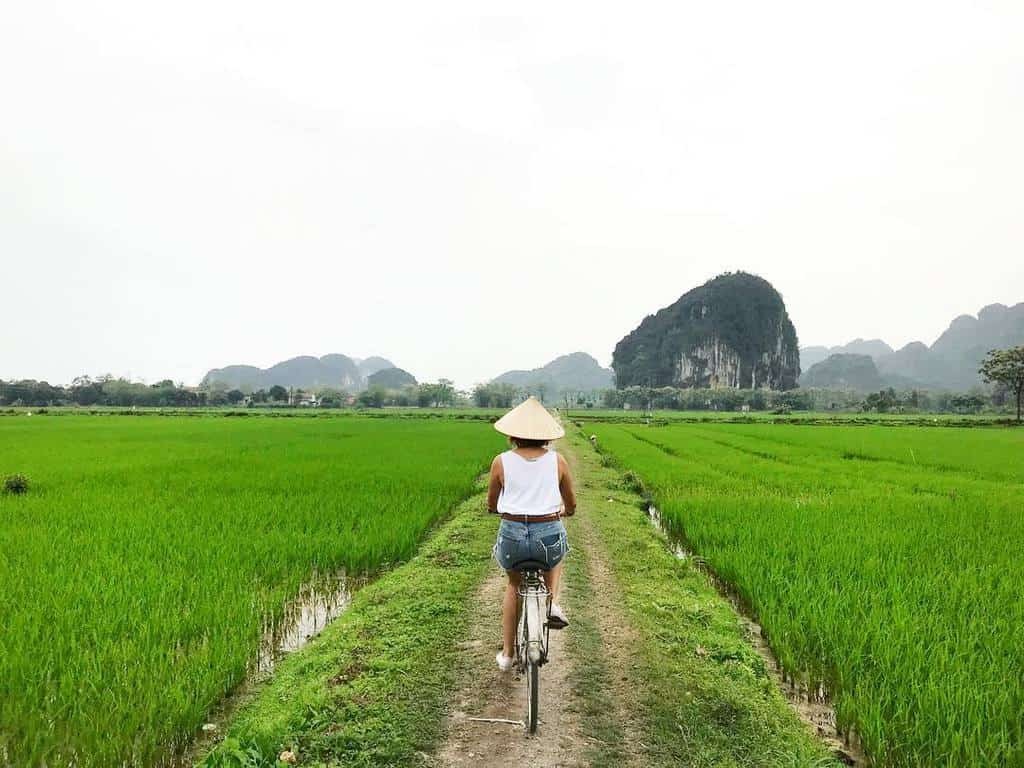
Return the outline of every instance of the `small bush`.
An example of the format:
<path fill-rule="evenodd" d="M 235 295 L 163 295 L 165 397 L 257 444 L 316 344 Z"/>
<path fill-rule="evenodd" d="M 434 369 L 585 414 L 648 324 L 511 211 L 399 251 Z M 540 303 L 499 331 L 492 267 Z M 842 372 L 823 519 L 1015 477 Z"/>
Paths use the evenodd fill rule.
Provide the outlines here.
<path fill-rule="evenodd" d="M 16 474 L 5 477 L 3 485 L 3 493 L 19 495 L 26 493 L 29 487 L 29 481 L 26 475 L 20 474 Z"/>
<path fill-rule="evenodd" d="M 623 489 L 631 491 L 639 495 L 644 495 L 644 486 L 642 481 L 638 475 L 631 470 L 627 470 L 620 478 L 620 485 Z"/>

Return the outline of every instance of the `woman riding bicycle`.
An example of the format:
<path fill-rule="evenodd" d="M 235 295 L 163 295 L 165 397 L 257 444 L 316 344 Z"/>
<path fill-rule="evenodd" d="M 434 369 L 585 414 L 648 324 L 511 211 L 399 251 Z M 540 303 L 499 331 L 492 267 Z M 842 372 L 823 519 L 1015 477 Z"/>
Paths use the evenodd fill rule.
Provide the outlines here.
<path fill-rule="evenodd" d="M 568 619 L 557 601 L 562 559 L 569 549 L 565 528 L 561 518 L 575 514 L 576 502 L 569 466 L 563 457 L 547 447 L 549 442 L 564 436 L 565 431 L 533 396 L 495 422 L 495 429 L 510 438 L 513 448 L 497 456 L 491 464 L 487 509 L 502 516 L 493 556 L 508 575 L 508 582 L 504 596 L 502 617 L 503 647 L 496 657 L 499 668 L 506 672 L 512 669 L 517 617 L 517 591 L 522 576 L 514 567 L 525 560 L 545 563 L 544 579 L 553 598 L 548 625 L 552 629 L 562 629 L 568 625 Z"/>

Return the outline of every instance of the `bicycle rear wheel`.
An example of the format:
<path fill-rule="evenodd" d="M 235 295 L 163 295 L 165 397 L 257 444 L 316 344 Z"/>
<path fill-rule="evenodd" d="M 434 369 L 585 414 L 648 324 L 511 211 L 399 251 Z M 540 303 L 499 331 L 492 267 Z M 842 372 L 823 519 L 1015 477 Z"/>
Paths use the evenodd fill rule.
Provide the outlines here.
<path fill-rule="evenodd" d="M 528 662 L 526 671 L 528 708 L 527 717 L 527 726 L 528 732 L 532 734 L 536 732 L 539 716 L 539 664 L 532 662 Z"/>

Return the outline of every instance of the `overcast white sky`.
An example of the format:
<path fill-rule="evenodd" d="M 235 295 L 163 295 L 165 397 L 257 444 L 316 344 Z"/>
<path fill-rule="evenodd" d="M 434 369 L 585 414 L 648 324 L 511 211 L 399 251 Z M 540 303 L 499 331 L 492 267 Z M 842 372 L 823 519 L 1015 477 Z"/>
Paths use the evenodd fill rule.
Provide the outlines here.
<path fill-rule="evenodd" d="M 802 344 L 838 344 L 859 336 L 931 343 L 956 315 L 1024 298 L 1024 3 L 939 2 L 431 3 L 130 2 L 7 2 L 0 22 L 0 376 L 67 382 L 80 372 L 196 382 L 209 367 L 241 362 L 265 366 L 298 354 L 386 355 L 424 380 L 447 375 L 463 386 L 580 349 L 609 364 L 613 345 L 644 317 L 720 271 L 742 269 L 761 274 L 783 294 Z"/>

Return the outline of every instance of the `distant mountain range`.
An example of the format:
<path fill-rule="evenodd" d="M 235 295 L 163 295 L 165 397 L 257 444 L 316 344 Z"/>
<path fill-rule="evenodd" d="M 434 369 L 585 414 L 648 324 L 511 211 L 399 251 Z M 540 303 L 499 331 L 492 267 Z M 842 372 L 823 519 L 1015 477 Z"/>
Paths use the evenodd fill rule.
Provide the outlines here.
<path fill-rule="evenodd" d="M 825 360 L 831 355 L 843 354 L 864 355 L 875 358 L 890 354 L 894 351 L 888 344 L 880 339 L 867 340 L 858 338 L 844 345 L 831 347 L 819 346 L 801 347 L 800 352 L 800 360 L 801 368 L 805 372 L 818 363 Z"/>
<path fill-rule="evenodd" d="M 611 369 L 602 367 L 591 355 L 581 352 L 577 352 L 556 358 L 540 368 L 529 370 L 512 370 L 502 373 L 491 381 L 495 383 L 504 383 L 535 391 L 543 387 L 545 399 L 557 399 L 563 391 L 588 391 L 614 388 L 614 374 Z"/>
<path fill-rule="evenodd" d="M 1010 307 L 994 303 L 981 309 L 976 316 L 962 315 L 954 319 L 944 333 L 931 346 L 915 341 L 896 351 L 881 339 L 857 339 L 837 347 L 810 346 L 800 349 L 801 387 L 838 387 L 869 391 L 882 387 L 966 390 L 981 382 L 976 370 L 988 350 L 1024 345 L 1024 302 Z M 299 356 L 264 369 L 249 365 L 234 365 L 210 370 L 203 379 L 203 385 L 220 383 L 229 388 L 250 391 L 278 386 L 306 389 L 333 388 L 354 392 L 363 390 L 371 383 L 394 389 L 414 383 L 415 378 L 379 355 L 363 359 L 330 353 L 321 357 Z M 492 380 L 496 383 L 505 383 L 544 395 L 546 399 L 556 400 L 565 391 L 591 391 L 609 389 L 617 385 L 614 370 L 602 367 L 590 354 L 578 352 L 559 357 L 536 369 L 506 371 Z M 707 310 L 685 315 L 704 319 Z M 742 274 L 725 277 L 735 279 L 751 277 Z M 743 373 L 742 363 L 733 373 Z M 722 358 L 722 350 L 716 346 L 717 355 Z"/>
<path fill-rule="evenodd" d="M 836 389 L 847 389 L 862 392 L 878 391 L 888 384 L 880 375 L 872 357 L 866 354 L 848 353 L 836 353 L 828 356 L 825 360 L 816 363 L 800 376 L 800 386 L 811 388 Z"/>
<path fill-rule="evenodd" d="M 906 388 L 916 387 L 958 390 L 965 390 L 981 382 L 977 370 L 988 350 L 1024 345 L 1024 302 L 1008 307 L 998 303 L 981 308 L 977 316 L 962 315 L 954 319 L 948 328 L 930 347 L 921 342 L 913 342 L 896 351 L 883 341 L 858 339 L 840 347 L 806 347 L 801 350 L 801 386 L 849 386 L 856 389 L 874 389 L 878 385 Z M 872 376 L 863 360 L 832 359 L 838 356 L 866 356 L 876 367 L 877 377 Z M 860 386 L 850 385 L 851 380 L 860 381 Z"/>
<path fill-rule="evenodd" d="M 366 378 L 380 371 L 387 369 L 397 367 L 389 360 L 379 356 L 372 356 L 364 359 L 356 358 L 351 358 L 358 368 L 363 377 Z"/>
<path fill-rule="evenodd" d="M 364 359 L 352 358 L 342 354 L 329 354 L 321 357 L 301 356 L 280 362 L 266 369 L 248 365 L 234 365 L 210 370 L 202 380 L 203 387 L 219 382 L 229 388 L 250 391 L 269 388 L 275 385 L 304 389 L 333 388 L 350 391 L 364 390 L 368 378 L 381 371 L 395 367 L 393 363 L 383 357 L 375 356 Z"/>

